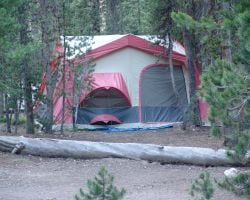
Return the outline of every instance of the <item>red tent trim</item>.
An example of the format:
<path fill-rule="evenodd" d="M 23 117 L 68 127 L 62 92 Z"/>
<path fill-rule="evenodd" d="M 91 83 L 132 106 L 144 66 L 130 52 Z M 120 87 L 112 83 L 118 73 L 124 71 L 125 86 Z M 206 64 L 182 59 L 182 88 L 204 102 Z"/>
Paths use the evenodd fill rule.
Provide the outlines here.
<path fill-rule="evenodd" d="M 153 43 L 141 38 L 131 34 L 128 35 L 126 35 L 121 38 L 102 46 L 95 49 L 91 50 L 85 55 L 72 59 L 76 62 L 83 62 L 88 59 L 96 59 L 124 48 L 129 47 L 137 49 L 153 55 L 160 55 L 164 57 L 168 57 L 165 51 L 166 48 L 162 46 L 153 44 Z M 185 62 L 186 60 L 186 56 L 174 51 L 173 54 L 173 60 L 178 61 Z"/>

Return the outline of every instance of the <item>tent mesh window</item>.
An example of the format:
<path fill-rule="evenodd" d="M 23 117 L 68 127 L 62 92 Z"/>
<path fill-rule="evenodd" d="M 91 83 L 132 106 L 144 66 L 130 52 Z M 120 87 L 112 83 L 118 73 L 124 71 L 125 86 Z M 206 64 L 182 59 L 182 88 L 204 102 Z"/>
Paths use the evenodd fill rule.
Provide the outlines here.
<path fill-rule="evenodd" d="M 179 98 L 175 95 L 172 84 L 171 77 L 170 68 L 167 66 L 161 65 L 151 67 L 143 71 L 141 79 L 141 117 L 143 122 L 175 122 L 182 121 L 184 113 L 188 103 L 185 80 L 182 68 L 181 66 L 174 66 L 174 76 L 176 87 L 178 92 Z"/>
<path fill-rule="evenodd" d="M 99 108 L 106 108 L 121 107 L 125 107 L 129 106 L 129 103 L 119 90 L 115 88 L 110 88 L 108 89 L 104 88 L 100 88 L 102 89 L 97 89 L 90 93 L 80 105 L 80 107 Z"/>
<path fill-rule="evenodd" d="M 83 101 L 80 105 L 81 108 L 80 111 L 85 113 L 83 114 L 80 113 L 79 119 L 83 121 L 83 123 L 89 123 L 99 125 L 106 125 L 117 124 L 121 123 L 125 120 L 126 122 L 126 118 L 131 118 L 126 116 L 130 115 L 129 114 L 130 104 L 129 102 L 119 89 L 111 87 L 109 88 L 98 88 L 91 92 Z M 103 116 L 111 116 L 116 118 L 115 120 L 111 118 L 106 119 L 102 120 Z M 96 117 L 99 117 L 102 116 L 102 118 L 98 120 L 97 121 Z M 121 121 L 119 119 L 120 117 Z M 83 118 L 84 115 L 84 120 Z M 94 121 L 92 120 L 95 119 Z"/>

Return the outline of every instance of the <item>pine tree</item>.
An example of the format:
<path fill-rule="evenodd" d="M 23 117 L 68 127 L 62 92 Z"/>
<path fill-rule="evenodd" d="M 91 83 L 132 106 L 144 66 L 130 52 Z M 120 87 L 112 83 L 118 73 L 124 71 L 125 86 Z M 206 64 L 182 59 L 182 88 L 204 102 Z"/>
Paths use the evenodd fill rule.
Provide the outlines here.
<path fill-rule="evenodd" d="M 24 55 L 24 56 L 21 62 L 23 78 L 24 88 L 25 109 L 26 117 L 26 132 L 29 134 L 34 134 L 34 116 L 33 112 L 32 87 L 32 76 L 30 72 L 32 71 L 31 68 L 30 59 L 27 57 L 31 55 Z M 30 10 L 31 6 L 29 1 L 25 0 L 19 7 L 18 9 L 19 21 L 20 27 L 21 25 L 20 32 L 20 44 L 27 47 L 31 41 L 29 33 L 30 26 L 29 28 L 30 14 Z"/>
<path fill-rule="evenodd" d="M 18 41 L 20 28 L 17 18 L 17 8 L 24 2 L 20 1 L 1 1 L 0 4 L 0 57 L 0 69 L 1 73 L 0 82 L 0 93 L 4 96 L 5 106 L 5 115 L 7 126 L 8 132 L 11 132 L 11 121 L 12 115 L 10 111 L 12 108 L 15 112 L 15 117 L 18 122 L 18 109 L 17 102 L 22 95 L 22 84 L 21 82 L 22 78 L 21 74 L 20 62 L 27 53 L 27 47 L 20 45 L 19 40 Z"/>
<path fill-rule="evenodd" d="M 59 12 L 58 5 L 58 1 L 44 0 L 39 0 L 38 3 L 39 20 L 40 26 L 42 48 L 41 49 L 41 66 L 43 70 L 46 75 L 46 99 L 45 97 L 46 105 L 46 118 L 44 119 L 45 131 L 48 133 L 52 133 L 53 117 L 53 96 L 57 78 L 58 78 L 58 68 L 52 71 L 50 63 L 52 59 L 52 51 L 56 43 L 59 39 L 60 27 L 58 20 Z"/>
<path fill-rule="evenodd" d="M 244 44 L 240 45 L 235 41 L 240 41 L 247 45 L 248 37 L 241 37 L 241 35 L 246 35 L 246 29 L 245 29 L 247 20 L 243 23 L 242 19 L 248 19 L 241 16 L 247 16 L 247 9 L 245 10 L 247 3 L 243 1 L 233 3 L 224 1 L 216 3 L 211 1 L 208 4 L 207 12 L 203 12 L 202 17 L 183 12 L 173 13 L 172 16 L 179 26 L 193 31 L 200 38 L 200 42 L 193 46 L 197 49 L 199 47 L 202 59 L 202 69 L 206 70 L 203 74 L 202 83 L 202 95 L 210 105 L 209 119 L 212 124 L 212 129 L 214 133 L 221 136 L 219 125 L 224 127 L 222 134 L 226 140 L 229 138 L 230 147 L 235 149 L 239 152 L 239 146 L 236 147 L 240 140 L 241 135 L 248 135 L 247 133 L 241 134 L 243 128 L 243 124 L 249 119 L 248 103 L 245 98 L 248 98 L 248 93 L 246 77 L 244 70 L 247 66 L 242 65 L 247 55 L 243 56 Z M 245 6 L 243 10 L 242 9 L 243 2 Z M 235 44 L 234 48 L 229 44 Z M 204 32 L 209 33 L 204 36 Z M 241 106 L 243 102 L 244 106 L 242 108 Z M 229 132 L 230 129 L 234 131 Z M 241 152 L 245 152 L 243 149 Z"/>
<path fill-rule="evenodd" d="M 246 35 L 250 33 L 246 27 L 250 20 L 247 16 L 250 16 L 249 8 L 250 6 L 246 1 L 239 1 L 232 6 L 234 15 L 228 12 L 224 12 L 224 24 L 221 31 L 229 30 L 233 33 L 238 33 L 232 38 L 236 38 L 239 44 L 235 44 L 239 48 L 232 48 L 233 58 L 232 62 L 217 59 L 208 67 L 208 71 L 203 76 L 202 80 L 203 95 L 210 105 L 210 116 L 209 118 L 212 124 L 213 132 L 218 135 L 224 134 L 225 139 L 225 143 L 229 148 L 233 149 L 235 153 L 233 154 L 229 152 L 229 154 L 232 158 L 244 161 L 245 154 L 250 148 L 250 132 L 245 130 L 245 124 L 249 122 L 250 118 L 249 87 L 247 72 L 249 67 L 247 62 L 243 62 L 249 59 L 249 54 L 245 53 L 247 50 L 246 46 L 249 42 L 249 37 Z M 222 125 L 224 128 L 222 132 L 218 125 Z"/>
<path fill-rule="evenodd" d="M 250 198 L 250 173 L 245 173 L 247 172 L 239 174 L 235 177 L 226 177 L 222 182 L 218 182 L 218 186 L 223 189 L 230 191 L 239 196 L 244 196 L 248 198 Z"/>
<path fill-rule="evenodd" d="M 247 87 L 246 82 L 244 78 L 244 72 L 237 69 L 237 67 L 233 64 L 224 60 L 219 59 L 214 62 L 214 64 L 209 66 L 207 72 L 203 74 L 202 79 L 202 90 L 201 94 L 211 106 L 210 107 L 210 112 L 209 119 L 212 124 L 212 128 L 214 128 L 214 134 L 218 133 L 218 126 L 222 124 L 226 126 L 230 126 L 236 118 L 241 116 L 230 116 L 234 114 L 230 112 L 230 107 L 233 107 L 235 105 L 230 105 L 230 101 L 232 103 L 233 98 L 243 95 L 246 90 L 247 92 Z"/>
<path fill-rule="evenodd" d="M 209 115 L 209 119 L 212 125 L 213 134 L 225 137 L 225 145 L 232 151 L 228 151 L 228 155 L 233 159 L 240 161 L 244 164 L 247 151 L 250 149 L 250 132 L 245 125 L 250 119 L 249 115 L 250 107 L 249 98 L 250 98 L 247 72 L 249 71 L 249 50 L 246 48 L 249 44 L 249 36 L 250 32 L 247 28 L 250 21 L 249 15 L 249 10 L 250 6 L 249 1 L 240 1 L 230 2 L 230 11 L 224 8 L 223 4 L 229 4 L 225 1 L 218 5 L 223 9 L 216 13 L 215 17 L 211 18 L 207 17 L 198 22 L 190 19 L 194 28 L 210 30 L 211 38 L 206 37 L 203 46 L 209 52 L 210 58 L 210 64 L 202 77 L 202 90 L 201 94 L 209 104 L 210 110 Z M 249 174 L 241 174 L 234 178 L 227 178 L 220 186 L 239 195 L 249 196 Z M 234 46 L 225 46 L 229 44 Z"/>
<path fill-rule="evenodd" d="M 212 199 L 214 192 L 214 187 L 213 183 L 210 178 L 210 176 L 208 172 L 202 172 L 197 179 L 195 179 L 194 183 L 193 183 L 191 188 L 190 195 L 196 200 L 208 200 Z"/>
<path fill-rule="evenodd" d="M 120 4 L 120 18 L 119 25 L 121 29 L 120 32 L 124 33 L 124 34 L 128 33 L 137 34 L 148 34 L 150 25 L 148 20 L 149 18 L 149 5 L 147 1 L 148 0 L 122 0 Z"/>
<path fill-rule="evenodd" d="M 108 172 L 103 166 L 98 173 L 98 175 L 93 179 L 95 180 L 88 180 L 87 184 L 89 191 L 87 192 L 85 192 L 81 189 L 80 188 L 79 194 L 75 195 L 75 199 L 78 200 L 119 200 L 123 198 L 125 194 L 125 190 L 122 188 L 121 190 L 117 189 L 118 188 L 113 185 L 114 179 L 114 177 L 108 173 Z"/>
<path fill-rule="evenodd" d="M 102 9 L 100 0 L 95 0 L 91 1 L 87 0 L 68 0 L 68 5 L 66 8 L 67 27 L 66 35 L 77 36 L 83 35 L 87 36 L 98 35 L 103 32 L 102 31 L 102 26 L 101 11 L 102 13 L 101 7 Z"/>

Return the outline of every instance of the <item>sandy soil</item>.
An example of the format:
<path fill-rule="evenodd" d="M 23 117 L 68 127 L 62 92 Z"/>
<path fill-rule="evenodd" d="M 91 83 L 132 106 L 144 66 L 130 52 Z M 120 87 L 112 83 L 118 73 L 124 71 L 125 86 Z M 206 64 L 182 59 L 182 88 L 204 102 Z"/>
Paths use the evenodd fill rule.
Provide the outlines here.
<path fill-rule="evenodd" d="M 19 199 L 26 200 L 71 200 L 81 187 L 86 190 L 86 180 L 94 177 L 97 173 L 101 166 L 105 166 L 115 177 L 115 184 L 126 189 L 127 193 L 124 199 L 127 200 L 186 200 L 191 199 L 189 193 L 192 181 L 203 171 L 211 172 L 211 176 L 217 179 L 222 179 L 224 170 L 230 167 L 208 167 L 185 165 L 162 165 L 159 163 L 150 163 L 143 161 L 136 161 L 124 159 L 112 159 L 80 160 L 56 158 L 47 158 L 19 155 L 13 155 L 0 152 L 0 200 L 15 200 Z M 31 137 L 44 137 L 95 141 L 116 142 L 127 142 L 150 143 L 166 145 L 210 147 L 216 149 L 222 147 L 222 141 L 209 136 L 208 129 L 199 129 L 183 131 L 178 128 L 155 131 L 149 131 L 118 133 L 92 132 L 67 132 L 62 135 L 58 134 L 50 135 L 39 133 Z M 241 199 L 228 192 L 221 190 L 216 190 L 214 200 L 236 200 Z M 6 135 L 3 128 L 0 135 Z M 249 168 L 240 168 L 240 170 L 249 170 Z M 18 135 L 25 135 L 22 130 Z"/>

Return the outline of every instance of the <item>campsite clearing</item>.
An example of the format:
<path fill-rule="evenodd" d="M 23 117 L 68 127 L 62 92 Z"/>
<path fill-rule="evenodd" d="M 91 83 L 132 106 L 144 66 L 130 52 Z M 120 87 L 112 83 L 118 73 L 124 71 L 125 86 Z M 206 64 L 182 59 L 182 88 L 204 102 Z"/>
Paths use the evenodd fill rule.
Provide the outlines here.
<path fill-rule="evenodd" d="M 189 190 L 192 182 L 202 171 L 206 171 L 210 172 L 212 177 L 220 180 L 223 176 L 223 172 L 229 167 L 208 167 L 185 165 L 162 165 L 159 163 L 150 163 L 143 161 L 136 161 L 124 159 L 117 159 L 109 158 L 105 159 L 85 160 L 66 159 L 56 158 L 44 158 L 31 156 L 13 155 L 6 153 L 0 153 L 0 179 L 1 183 L 0 188 L 0 200 L 13 200 L 17 199 L 32 200 L 66 200 L 73 199 L 73 195 L 82 187 L 86 190 L 86 180 L 94 177 L 102 165 L 105 166 L 115 177 L 116 186 L 123 187 L 128 191 L 125 200 L 171 200 L 176 199 L 181 200 L 185 200 L 189 199 Z M 54 138 L 112 142 L 124 142 L 149 143 L 178 146 L 187 146 L 210 147 L 216 149 L 221 147 L 222 141 L 209 136 L 207 129 L 196 129 L 183 131 L 178 128 L 172 128 L 153 131 L 144 131 L 120 133 L 90 132 L 67 132 L 63 135 L 57 134 L 51 135 L 39 133 L 32 137 L 47 137 Z M 227 199 L 228 200 L 234 200 L 241 199 L 226 191 L 216 190 L 216 195 L 215 200 Z M 30 136 L 25 134 L 20 130 L 20 135 Z M 0 135 L 6 135 L 3 129 Z M 242 168 L 239 170 L 247 170 L 247 168 Z"/>

